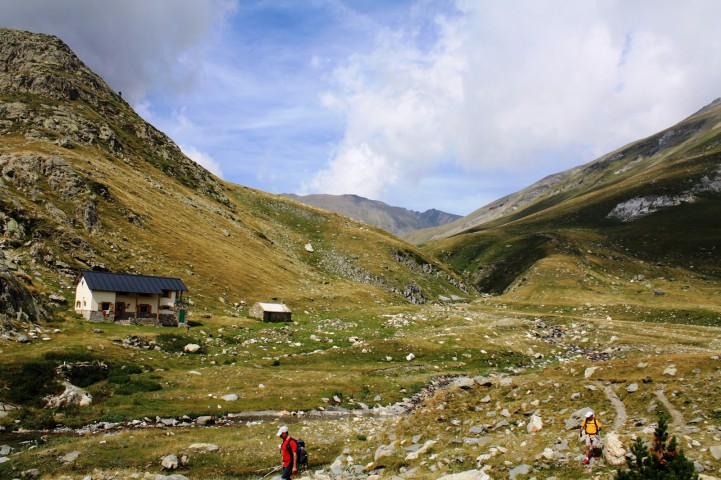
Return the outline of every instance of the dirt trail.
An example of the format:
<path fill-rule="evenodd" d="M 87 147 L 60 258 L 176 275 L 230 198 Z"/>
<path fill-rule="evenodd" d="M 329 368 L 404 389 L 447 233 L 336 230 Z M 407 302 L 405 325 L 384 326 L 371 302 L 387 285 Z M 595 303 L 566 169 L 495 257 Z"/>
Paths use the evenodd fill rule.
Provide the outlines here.
<path fill-rule="evenodd" d="M 677 430 L 684 426 L 685 422 L 682 413 L 673 407 L 673 406 L 665 395 L 663 387 L 661 387 L 654 392 L 660 402 L 664 405 L 671 415 L 671 427 Z"/>
<path fill-rule="evenodd" d="M 616 410 L 616 414 L 611 431 L 618 433 L 621 431 L 627 420 L 627 415 L 624 403 L 622 401 L 616 394 L 610 385 L 602 385 L 601 382 L 596 382 L 599 387 L 602 388 L 605 394 Z"/>

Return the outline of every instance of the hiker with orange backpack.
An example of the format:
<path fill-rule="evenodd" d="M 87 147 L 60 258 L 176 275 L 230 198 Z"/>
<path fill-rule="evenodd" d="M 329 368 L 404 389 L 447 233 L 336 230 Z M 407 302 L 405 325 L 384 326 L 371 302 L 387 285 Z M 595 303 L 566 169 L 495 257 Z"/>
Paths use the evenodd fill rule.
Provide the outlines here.
<path fill-rule="evenodd" d="M 601 423 L 595 418 L 593 411 L 589 411 L 585 414 L 585 418 L 581 425 L 579 435 L 582 438 L 585 434 L 585 451 L 584 449 L 585 457 L 582 464 L 586 465 L 589 464 L 592 450 L 600 447 L 600 431 L 602 427 Z"/>

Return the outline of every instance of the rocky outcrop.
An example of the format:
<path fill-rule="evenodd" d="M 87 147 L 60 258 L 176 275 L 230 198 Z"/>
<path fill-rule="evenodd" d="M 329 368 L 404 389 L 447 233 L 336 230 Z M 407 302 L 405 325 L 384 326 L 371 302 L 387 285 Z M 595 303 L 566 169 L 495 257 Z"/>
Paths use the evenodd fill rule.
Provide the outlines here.
<path fill-rule="evenodd" d="M 8 267 L 0 261 L 0 333 L 4 330 L 12 329 L 10 320 L 23 321 L 35 321 L 44 315 L 44 313 L 26 287 L 8 268 Z"/>
<path fill-rule="evenodd" d="M 15 30 L 0 27 L 0 94 L 15 98 L 9 102 L 0 102 L 0 134 L 23 135 L 29 139 L 49 142 L 68 149 L 74 148 L 76 144 L 98 147 L 110 156 L 120 156 L 128 162 L 133 158 L 150 164 L 204 195 L 232 208 L 219 183 L 209 172 L 185 156 L 172 140 L 139 117 L 121 97 L 93 72 L 58 37 Z"/>

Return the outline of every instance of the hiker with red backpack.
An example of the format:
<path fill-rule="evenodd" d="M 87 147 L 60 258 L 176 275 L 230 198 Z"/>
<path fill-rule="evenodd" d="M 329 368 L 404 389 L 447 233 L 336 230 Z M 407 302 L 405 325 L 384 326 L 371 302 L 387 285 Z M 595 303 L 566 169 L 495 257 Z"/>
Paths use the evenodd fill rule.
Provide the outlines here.
<path fill-rule="evenodd" d="M 592 449 L 600 448 L 600 431 L 602 427 L 601 423 L 595 418 L 593 411 L 589 411 L 585 414 L 585 418 L 582 423 L 580 428 L 579 437 L 583 437 L 585 434 L 585 457 L 583 461 L 584 466 L 590 463 Z"/>
<path fill-rule="evenodd" d="M 298 442 L 289 435 L 288 428 L 287 426 L 282 426 L 278 431 L 277 436 L 281 438 L 283 441 L 280 447 L 282 458 L 282 467 L 281 480 L 290 480 L 292 475 L 298 473 Z"/>

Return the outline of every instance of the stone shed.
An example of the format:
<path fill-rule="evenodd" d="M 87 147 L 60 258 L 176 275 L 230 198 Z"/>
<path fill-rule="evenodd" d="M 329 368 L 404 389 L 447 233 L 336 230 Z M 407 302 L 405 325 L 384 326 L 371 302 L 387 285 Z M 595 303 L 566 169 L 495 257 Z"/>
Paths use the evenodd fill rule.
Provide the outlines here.
<path fill-rule="evenodd" d="M 280 304 L 266 303 L 258 302 L 253 305 L 249 312 L 251 317 L 257 318 L 265 322 L 288 322 L 292 321 L 292 312 L 286 305 Z"/>

